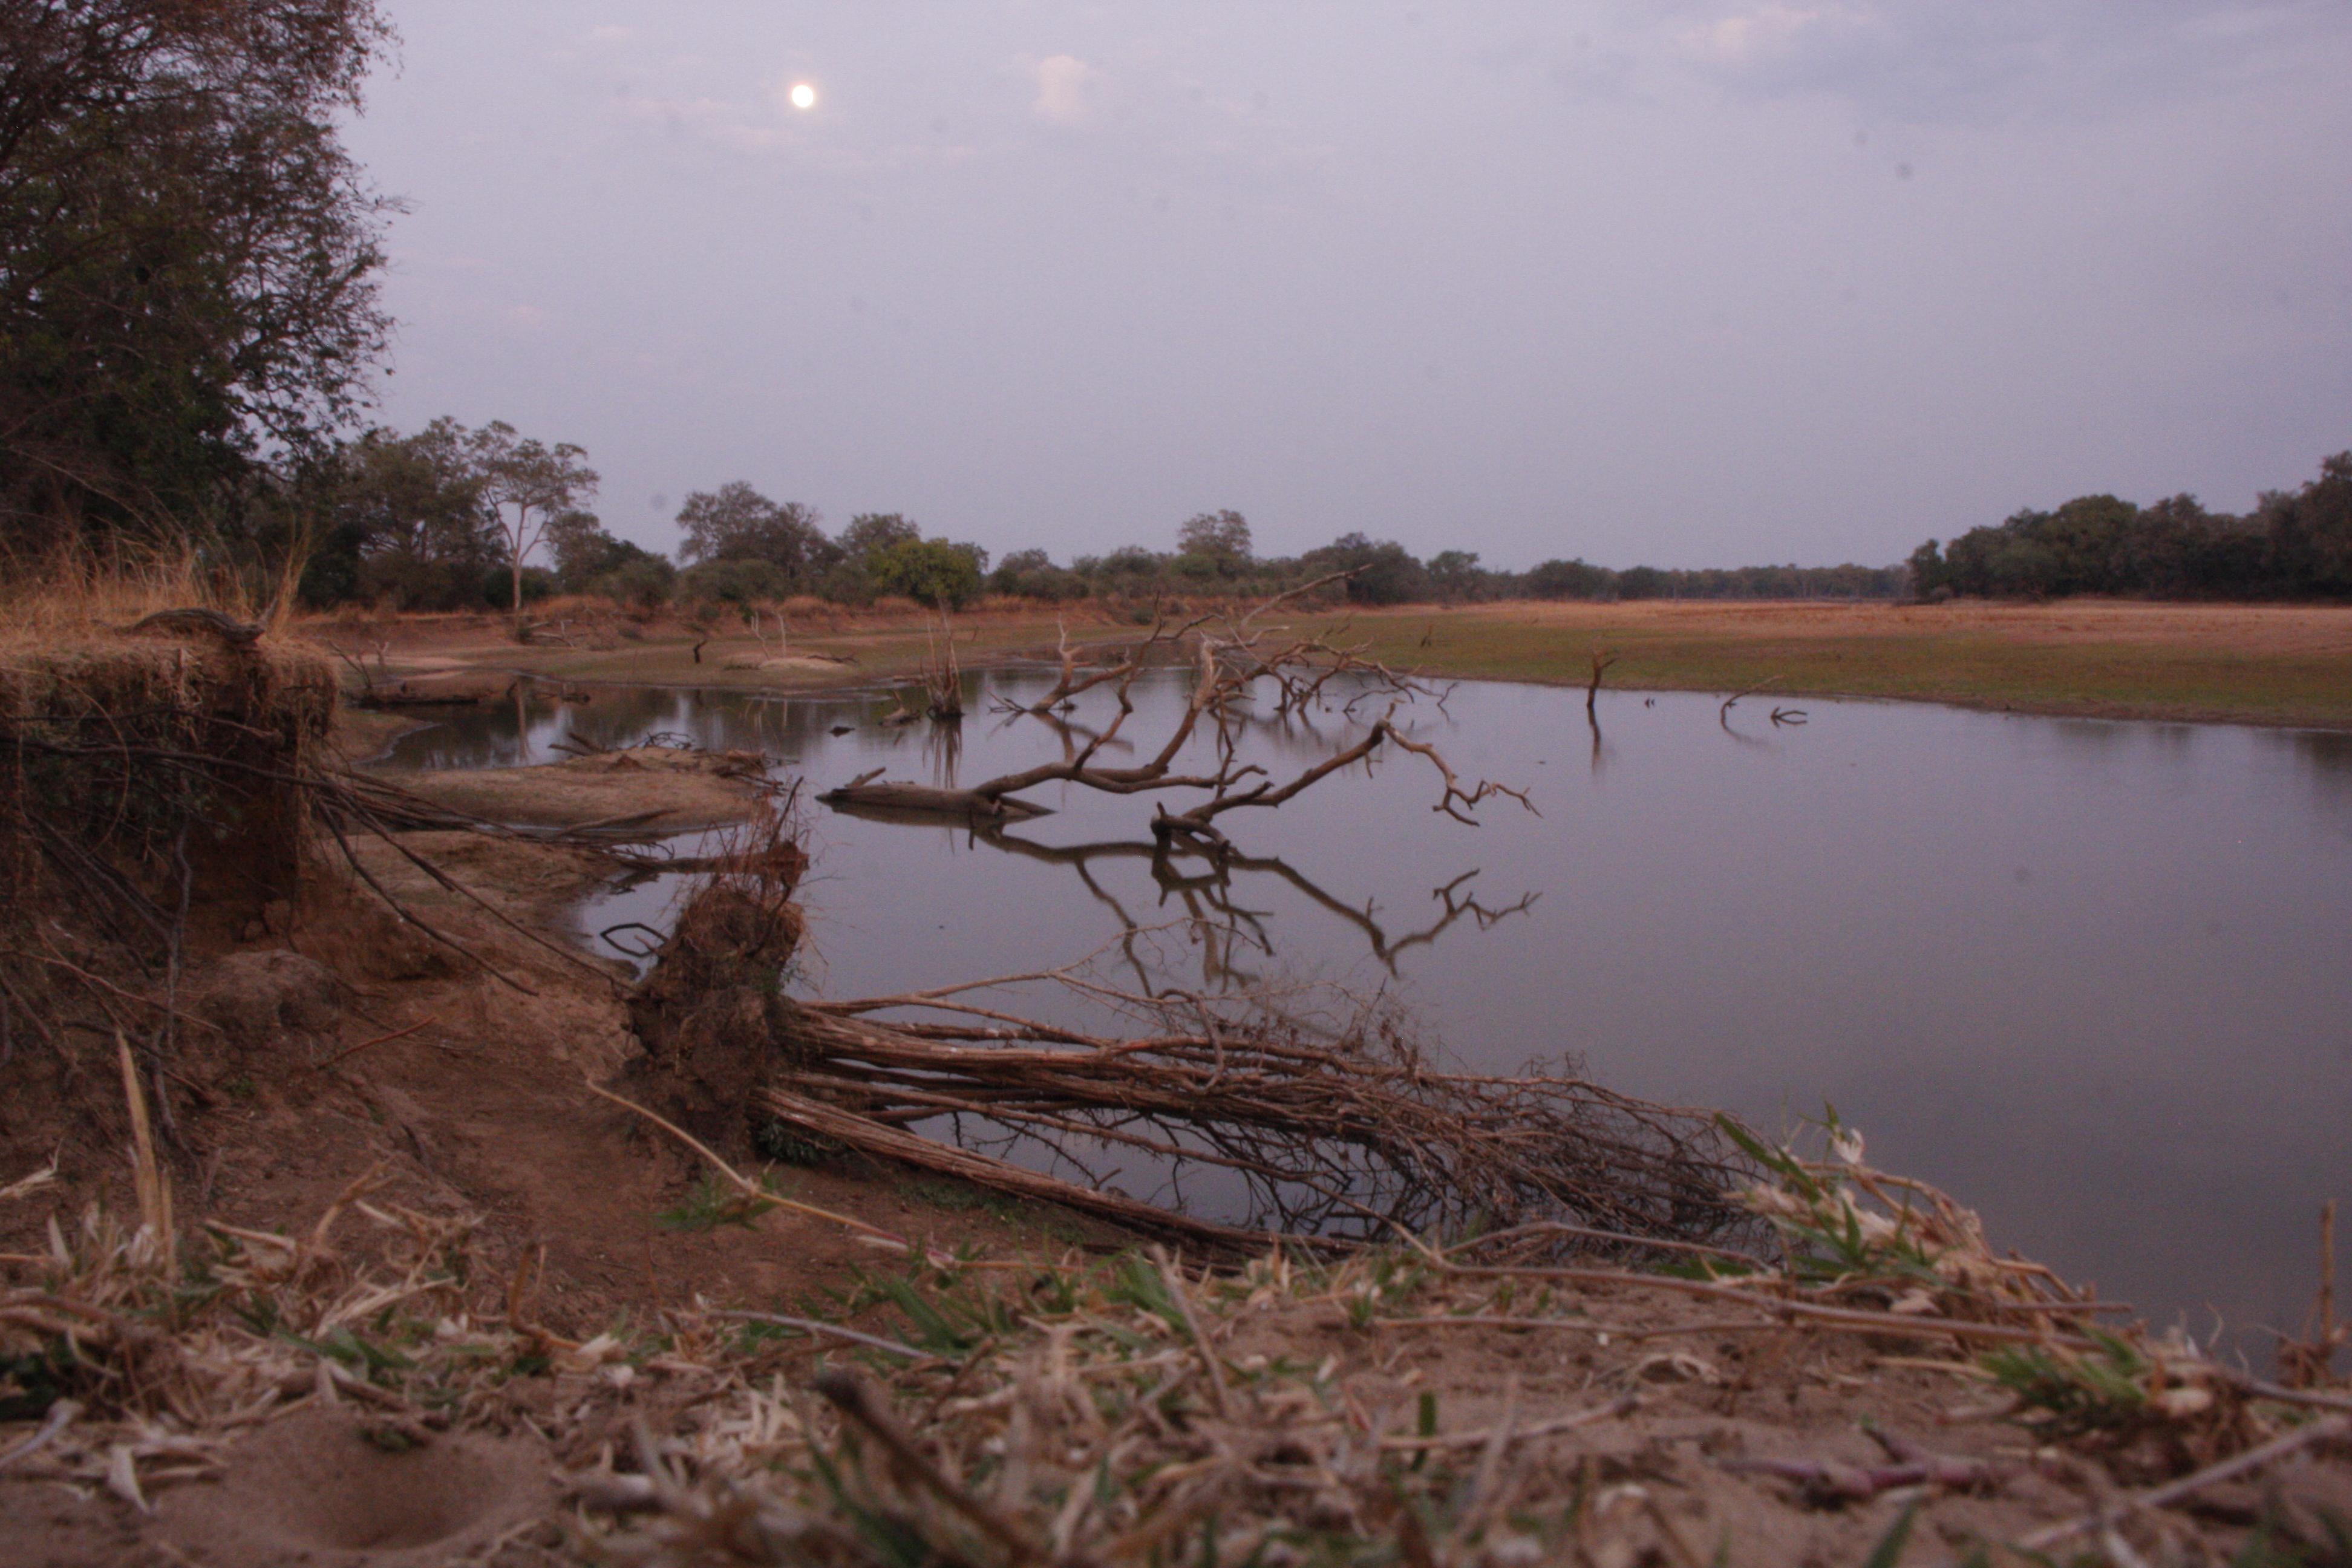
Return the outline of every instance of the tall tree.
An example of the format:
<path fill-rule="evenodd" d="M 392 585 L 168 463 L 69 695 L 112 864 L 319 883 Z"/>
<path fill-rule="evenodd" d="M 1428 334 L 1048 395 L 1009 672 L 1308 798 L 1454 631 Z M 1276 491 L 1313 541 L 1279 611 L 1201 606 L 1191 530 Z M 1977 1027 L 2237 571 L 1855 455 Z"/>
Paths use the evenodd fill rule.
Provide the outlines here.
<path fill-rule="evenodd" d="M 226 521 L 258 465 L 312 451 L 365 400 L 367 373 L 389 330 L 377 291 L 383 219 L 394 206 L 371 191 L 340 141 L 337 121 L 358 107 L 364 74 L 391 41 L 374 0 L 0 0 L 0 541 L 22 545 L 84 530 L 171 529 L 205 517 Z"/>
<path fill-rule="evenodd" d="M 1181 552 L 1206 556 L 1224 563 L 1236 564 L 1251 560 L 1253 544 L 1250 525 L 1240 512 L 1226 508 L 1218 511 L 1198 513 L 1179 526 L 1179 548 Z"/>
<path fill-rule="evenodd" d="M 504 421 L 495 421 L 472 435 L 471 448 L 484 504 L 504 542 L 511 574 L 513 613 L 520 618 L 523 604 L 523 570 L 526 560 L 558 518 L 582 510 L 582 503 L 594 495 L 599 476 L 585 465 L 585 449 L 566 442 L 550 447 L 536 438 L 524 438 Z"/>
<path fill-rule="evenodd" d="M 414 608 L 446 608 L 479 600 L 484 576 L 498 560 L 498 542 L 484 509 L 481 482 L 473 458 L 471 433 L 446 416 L 407 437 L 381 427 L 339 446 L 306 473 L 307 510 L 324 524 L 315 538 L 303 591 L 314 601 L 356 596 Z"/>

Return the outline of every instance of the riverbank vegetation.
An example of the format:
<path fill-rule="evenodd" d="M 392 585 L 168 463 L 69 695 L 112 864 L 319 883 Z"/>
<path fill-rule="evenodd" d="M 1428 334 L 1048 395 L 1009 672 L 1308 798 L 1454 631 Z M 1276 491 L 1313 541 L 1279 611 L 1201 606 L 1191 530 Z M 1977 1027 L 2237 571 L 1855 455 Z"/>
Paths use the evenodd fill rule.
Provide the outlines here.
<path fill-rule="evenodd" d="M 2316 477 L 2293 490 L 2266 491 L 2250 515 L 2209 512 L 2192 495 L 2178 495 L 2144 507 L 2105 494 L 2075 498 L 2052 511 L 2024 510 L 1996 527 L 1974 528 L 1942 547 L 1932 538 L 1908 559 L 1911 592 L 1932 601 L 1960 595 L 2037 599 L 2084 594 L 2166 599 L 2340 600 L 2352 596 L 2352 450 L 2326 458 Z"/>

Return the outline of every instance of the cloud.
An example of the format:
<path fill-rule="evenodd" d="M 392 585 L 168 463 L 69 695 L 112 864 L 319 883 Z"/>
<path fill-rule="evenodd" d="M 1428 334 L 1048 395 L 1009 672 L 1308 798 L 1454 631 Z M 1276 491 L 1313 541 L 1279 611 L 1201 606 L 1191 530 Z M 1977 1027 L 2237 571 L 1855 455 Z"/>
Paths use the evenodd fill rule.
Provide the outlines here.
<path fill-rule="evenodd" d="M 2231 88 L 2342 26 L 2324 6 L 2292 0 L 1716 0 L 1670 36 L 1683 60 L 1733 89 L 1763 96 L 1815 94 L 1844 99 L 1872 115 L 1909 121 L 1979 119 L 2020 113 L 2094 118 L 2197 90 Z"/>
<path fill-rule="evenodd" d="M 1102 73 L 1077 58 L 1063 53 L 1043 59 L 1034 68 L 1038 93 L 1031 107 L 1034 115 L 1061 126 L 1075 126 L 1088 119 L 1092 110 L 1092 87 Z"/>
<path fill-rule="evenodd" d="M 592 28 L 586 37 L 588 42 L 593 44 L 616 44 L 629 41 L 635 36 L 634 28 L 625 26 L 613 25 L 604 25 Z"/>
<path fill-rule="evenodd" d="M 1819 6 L 1795 6 L 1774 3 L 1716 18 L 1684 29 L 1679 40 L 1685 50 L 1718 64 L 1739 65 L 1790 49 L 1806 31 L 1846 20 L 1844 12 Z"/>

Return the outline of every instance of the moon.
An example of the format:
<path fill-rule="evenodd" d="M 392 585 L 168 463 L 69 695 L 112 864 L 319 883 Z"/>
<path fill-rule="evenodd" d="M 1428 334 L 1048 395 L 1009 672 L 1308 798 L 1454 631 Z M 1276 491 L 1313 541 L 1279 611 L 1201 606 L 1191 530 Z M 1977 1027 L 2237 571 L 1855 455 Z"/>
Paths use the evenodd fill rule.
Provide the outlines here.
<path fill-rule="evenodd" d="M 811 83 L 798 81 L 790 88 L 788 95 L 789 101 L 796 110 L 808 110 L 814 106 L 817 97 L 816 90 Z"/>

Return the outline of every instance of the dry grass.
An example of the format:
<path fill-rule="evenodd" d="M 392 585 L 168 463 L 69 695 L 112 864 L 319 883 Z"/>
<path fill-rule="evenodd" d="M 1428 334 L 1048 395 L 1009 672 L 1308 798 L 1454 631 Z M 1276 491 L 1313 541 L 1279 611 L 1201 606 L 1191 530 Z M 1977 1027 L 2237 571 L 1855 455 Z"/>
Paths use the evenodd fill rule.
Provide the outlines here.
<path fill-rule="evenodd" d="M 0 1289 L 0 1471 L 113 1493 L 133 1506 L 222 1471 L 242 1434 L 301 1407 L 344 1406 L 384 1448 L 427 1445 L 468 1426 L 530 1426 L 565 1471 L 569 1506 L 514 1537 L 520 1560 L 698 1564 L 1322 1563 L 1456 1564 L 1860 1561 L 1930 1510 L 1946 1542 L 2084 1545 L 2107 1562 L 2214 1562 L 2247 1539 L 2246 1513 L 2167 1508 L 2266 1467 L 2341 1483 L 2351 1397 L 2259 1385 L 2136 1329 L 2089 1331 L 2069 1291 L 1986 1248 L 1974 1220 L 1938 1194 L 1843 1160 L 1770 1150 L 1748 1202 L 1785 1228 L 1784 1256 L 1769 1268 L 1683 1252 L 1679 1270 L 1485 1262 L 1514 1237 L 1412 1246 L 1318 1267 L 1276 1251 L 1226 1275 L 1200 1275 L 1158 1251 L 1095 1261 L 953 1258 L 919 1246 L 795 1311 L 681 1310 L 572 1340 L 534 1321 L 530 1272 L 485 1279 L 462 1221 L 378 1205 L 362 1179 L 299 1237 L 206 1226 L 175 1270 L 152 1217 L 133 1228 L 93 1210 Z M 1766 1427 L 1730 1416 L 1743 1395 L 1769 1409 L 1820 1385 L 1823 1369 L 1850 1390 L 1911 1388 L 1905 1424 L 1917 1430 L 1923 1388 L 1979 1405 L 1919 1440 L 1877 1428 L 1875 1461 L 1822 1458 L 1833 1428 L 1803 1427 L 1813 1452 L 1757 1449 Z M 2276 1493 L 2262 1526 L 2272 1563 L 2326 1563 L 2327 1508 Z M 1464 1394 L 1458 1377 L 1481 1365 L 1485 1390 Z M 37 1196 L 41 1172 L 0 1196 Z"/>
<path fill-rule="evenodd" d="M 1940 605 L 1690 603 L 1496 605 L 1451 610 L 1403 608 L 1353 616 L 1353 632 L 1383 661 L 1451 676 L 1584 685 L 1595 647 L 1618 654 L 1604 688 L 1890 698 L 2048 713 L 2352 728 L 2352 606 L 2188 605 L 2064 601 L 2041 605 L 1960 603 Z"/>
<path fill-rule="evenodd" d="M 0 652 L 40 647 L 60 637 L 84 637 L 124 630 L 148 616 L 165 610 L 194 608 L 213 610 L 237 621 L 279 630 L 293 617 L 292 580 L 299 575 L 299 562 L 262 584 L 247 573 L 207 562 L 192 545 L 142 551 L 127 546 L 104 554 L 85 546 L 64 546 L 38 558 L 0 560 Z"/>

